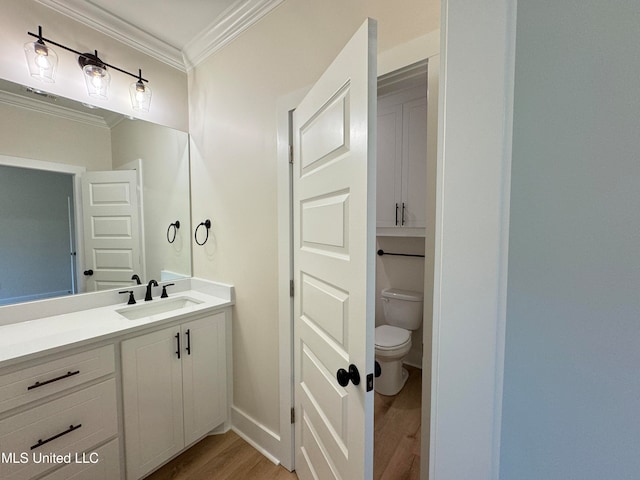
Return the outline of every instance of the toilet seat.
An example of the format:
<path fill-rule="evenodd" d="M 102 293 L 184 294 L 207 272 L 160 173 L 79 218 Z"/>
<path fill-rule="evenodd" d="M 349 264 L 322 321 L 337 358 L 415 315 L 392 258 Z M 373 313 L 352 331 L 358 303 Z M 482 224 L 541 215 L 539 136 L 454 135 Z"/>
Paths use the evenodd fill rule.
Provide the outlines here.
<path fill-rule="evenodd" d="M 399 349 L 411 342 L 411 332 L 407 330 L 398 327 L 387 325 L 382 325 L 375 328 L 375 348 L 380 351 L 386 351 Z"/>

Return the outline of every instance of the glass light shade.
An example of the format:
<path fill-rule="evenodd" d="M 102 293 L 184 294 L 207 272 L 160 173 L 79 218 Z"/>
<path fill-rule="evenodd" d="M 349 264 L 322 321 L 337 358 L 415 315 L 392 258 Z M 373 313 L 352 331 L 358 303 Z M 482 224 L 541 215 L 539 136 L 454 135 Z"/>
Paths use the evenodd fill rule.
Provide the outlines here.
<path fill-rule="evenodd" d="M 44 82 L 51 83 L 55 82 L 55 75 L 58 63 L 58 59 L 57 55 L 53 49 L 42 43 L 37 41 L 26 43 L 24 47 L 25 54 L 31 76 Z"/>
<path fill-rule="evenodd" d="M 130 93 L 131 101 L 133 109 L 139 111 L 147 112 L 149 111 L 152 93 L 150 88 L 148 85 L 144 85 L 141 80 L 130 84 Z"/>
<path fill-rule="evenodd" d="M 104 100 L 108 99 L 108 89 L 110 81 L 110 74 L 105 68 L 95 65 L 88 64 L 83 67 L 84 76 L 88 93 L 90 96 Z"/>

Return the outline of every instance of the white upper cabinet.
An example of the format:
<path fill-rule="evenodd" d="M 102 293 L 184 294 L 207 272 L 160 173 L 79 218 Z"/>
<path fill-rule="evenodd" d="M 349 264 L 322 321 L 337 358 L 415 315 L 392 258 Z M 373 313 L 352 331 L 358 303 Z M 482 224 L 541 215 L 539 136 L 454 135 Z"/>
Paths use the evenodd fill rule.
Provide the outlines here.
<path fill-rule="evenodd" d="M 378 102 L 377 177 L 377 219 L 378 235 L 424 235 L 426 223 L 427 141 L 427 113 L 426 84 L 389 93 L 379 97 Z"/>

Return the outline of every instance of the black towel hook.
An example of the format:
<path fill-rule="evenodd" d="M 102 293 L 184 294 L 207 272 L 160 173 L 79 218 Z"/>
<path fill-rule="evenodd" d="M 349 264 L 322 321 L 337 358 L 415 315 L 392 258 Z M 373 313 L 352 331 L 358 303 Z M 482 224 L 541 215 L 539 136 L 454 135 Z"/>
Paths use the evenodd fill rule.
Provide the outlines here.
<path fill-rule="evenodd" d="M 166 233 L 168 243 L 174 243 L 175 240 L 177 235 L 177 231 L 180 227 L 180 221 L 176 219 L 176 222 L 170 224 L 167 230 L 167 235 Z M 173 235 L 170 239 L 170 235 L 171 229 L 173 227 Z"/>
<path fill-rule="evenodd" d="M 201 246 L 205 244 L 207 242 L 209 234 L 209 230 L 211 227 L 211 221 L 208 219 L 203 222 L 202 222 L 197 226 L 194 234 L 194 238 L 196 243 Z M 201 226 L 205 226 L 206 230 L 206 236 L 203 242 L 201 243 L 199 242 L 197 238 L 197 234 L 198 230 Z"/>

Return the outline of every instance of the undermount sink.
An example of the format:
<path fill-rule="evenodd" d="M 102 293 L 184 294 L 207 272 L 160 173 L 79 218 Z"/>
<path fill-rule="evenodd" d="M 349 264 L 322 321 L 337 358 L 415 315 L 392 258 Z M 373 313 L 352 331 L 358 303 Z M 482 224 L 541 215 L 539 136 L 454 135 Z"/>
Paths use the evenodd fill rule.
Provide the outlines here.
<path fill-rule="evenodd" d="M 188 297 L 175 297 L 177 298 L 161 299 L 155 300 L 141 305 L 123 308 L 115 311 L 120 315 L 130 320 L 134 320 L 143 318 L 154 315 L 170 312 L 197 305 L 204 302 Z"/>

